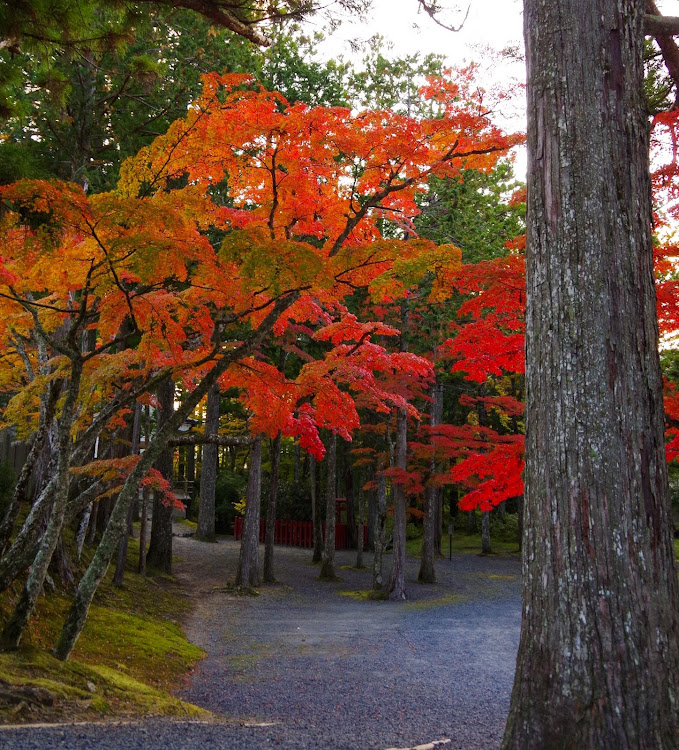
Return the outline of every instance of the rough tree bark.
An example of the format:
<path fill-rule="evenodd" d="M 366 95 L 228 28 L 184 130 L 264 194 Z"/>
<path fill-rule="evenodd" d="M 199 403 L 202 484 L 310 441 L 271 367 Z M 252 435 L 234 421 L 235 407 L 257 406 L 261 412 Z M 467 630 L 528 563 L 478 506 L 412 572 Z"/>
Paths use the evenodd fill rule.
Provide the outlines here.
<path fill-rule="evenodd" d="M 323 546 L 322 521 L 321 507 L 320 507 L 318 491 L 317 466 L 315 457 L 309 453 L 310 487 L 312 510 L 312 522 L 313 548 L 312 563 L 321 563 Z"/>
<path fill-rule="evenodd" d="M 486 511 L 482 513 L 482 529 L 481 533 L 482 551 L 482 555 L 488 555 L 492 553 L 490 530 L 490 511 Z"/>
<path fill-rule="evenodd" d="M 271 462 L 272 469 L 269 502 L 266 517 L 265 546 L 263 580 L 268 583 L 275 583 L 274 562 L 274 544 L 276 513 L 276 507 L 278 492 L 281 444 L 281 432 L 279 431 L 276 437 L 272 442 L 271 453 L 272 451 Z"/>
<path fill-rule="evenodd" d="M 362 485 L 360 468 L 359 471 L 359 500 L 358 504 L 357 539 L 357 545 L 356 568 L 361 569 L 364 567 L 363 561 L 364 539 L 364 527 L 365 505 L 365 493 Z"/>
<path fill-rule="evenodd" d="M 437 508 L 439 500 L 439 489 L 430 482 L 436 471 L 436 458 L 433 451 L 434 442 L 432 434 L 430 441 L 432 448 L 432 454 L 430 460 L 430 481 L 425 490 L 425 514 L 423 526 L 423 539 L 420 569 L 418 575 L 418 580 L 423 583 L 436 583 L 436 577 L 434 560 L 436 549 L 436 538 Z M 437 380 L 432 386 L 430 391 L 431 405 L 430 427 L 434 428 L 441 422 L 441 414 L 439 408 L 439 393 L 443 393 Z"/>
<path fill-rule="evenodd" d="M 262 439 L 260 435 L 254 441 L 250 452 L 246 501 L 246 508 L 240 547 L 239 560 L 235 582 L 237 586 L 254 588 L 260 585 L 259 560 L 259 543 L 260 525 L 261 491 Z"/>
<path fill-rule="evenodd" d="M 325 537 L 322 558 L 321 572 L 319 576 L 321 580 L 337 580 L 335 565 L 335 544 L 336 504 L 336 489 L 337 437 L 335 433 L 331 433 L 328 442 L 326 455 L 327 467 Z"/>
<path fill-rule="evenodd" d="M 196 538 L 201 541 L 208 542 L 215 542 L 216 538 L 215 527 L 215 496 L 219 449 L 217 445 L 206 444 L 203 449 L 201 468 L 199 506 Z M 216 382 L 208 392 L 206 410 L 205 435 L 217 435 L 219 430 L 220 388 Z"/>
<path fill-rule="evenodd" d="M 387 592 L 390 600 L 398 601 L 406 599 L 405 580 L 406 536 L 406 523 L 407 494 L 403 482 L 392 482 L 392 492 L 394 508 L 393 515 L 393 544 L 392 567 L 387 588 Z M 398 409 L 396 419 L 395 467 L 404 474 L 407 468 L 407 413 L 405 409 Z M 402 329 L 400 339 L 400 351 L 408 352 L 409 311 L 404 300 L 401 307 Z"/>
<path fill-rule="evenodd" d="M 172 572 L 172 517 L 173 509 L 171 504 L 165 503 L 159 492 L 154 492 L 154 497 L 150 541 L 146 559 L 147 565 L 169 574 Z M 171 417 L 174 410 L 174 381 L 168 379 L 158 389 L 159 410 L 158 415 L 158 426 L 159 430 Z M 172 474 L 173 449 L 166 447 L 162 452 L 156 462 L 156 468 L 165 479 L 171 480 Z"/>
<path fill-rule="evenodd" d="M 390 600 L 397 601 L 406 600 L 405 577 L 406 537 L 406 504 L 407 498 L 404 483 L 395 481 L 392 486 L 394 510 L 392 567 L 387 589 Z M 396 428 L 395 467 L 405 472 L 407 465 L 407 413 L 404 408 L 397 411 Z"/>
<path fill-rule="evenodd" d="M 387 509 L 386 504 L 386 479 L 382 473 L 378 473 L 377 480 L 374 543 L 373 572 L 373 590 L 380 591 L 383 589 L 383 556 L 385 545 L 385 536 Z"/>
<path fill-rule="evenodd" d="M 642 30 L 644 3 L 634 0 L 525 0 L 524 24 L 528 67 L 528 210 L 526 352 L 527 423 L 523 555 L 523 619 L 514 686 L 503 749 L 594 748 L 601 750 L 679 747 L 679 606 L 663 435 L 664 427 L 652 254 L 647 122 L 643 101 Z"/>
<path fill-rule="evenodd" d="M 127 523 L 129 532 L 125 534 L 120 541 L 113 582 L 117 586 L 123 586 L 125 568 L 127 559 L 127 553 L 129 536 L 132 532 L 132 524 L 135 505 L 133 502 L 128 511 Z M 131 448 L 130 455 L 137 455 L 139 451 L 142 407 L 141 402 L 136 402 L 133 421 Z"/>
<path fill-rule="evenodd" d="M 345 441 L 343 455 L 344 473 L 344 484 L 346 503 L 346 534 L 348 548 L 352 549 L 356 548 L 355 529 L 356 522 L 354 506 L 355 500 L 355 492 L 353 466 L 351 459 L 351 443 Z"/>

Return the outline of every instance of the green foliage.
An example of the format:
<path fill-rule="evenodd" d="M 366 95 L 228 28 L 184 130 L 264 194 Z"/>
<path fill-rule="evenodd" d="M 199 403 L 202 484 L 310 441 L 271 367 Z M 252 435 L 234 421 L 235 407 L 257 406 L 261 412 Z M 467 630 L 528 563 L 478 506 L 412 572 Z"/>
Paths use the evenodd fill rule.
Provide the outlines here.
<path fill-rule="evenodd" d="M 309 483 L 280 478 L 279 481 L 276 508 L 276 518 L 282 520 L 305 521 L 311 521 L 311 503 Z M 270 494 L 270 478 L 265 475 L 262 486 L 262 515 L 267 511 Z"/>
<path fill-rule="evenodd" d="M 434 178 L 430 179 L 430 192 L 421 199 L 422 212 L 416 221 L 416 227 L 421 235 L 438 243 L 452 243 L 461 249 L 463 262 L 474 263 L 506 255 L 508 251 L 506 244 L 525 232 L 525 204 L 509 204 L 510 196 L 521 186 L 514 178 L 511 162 L 501 161 L 492 172 L 487 173 L 476 170 L 464 170 L 458 180 Z"/>
<path fill-rule="evenodd" d="M 217 474 L 215 494 L 216 532 L 221 533 L 228 533 L 232 532 L 234 519 L 236 514 L 235 505 L 244 499 L 247 485 L 247 478 L 241 474 L 233 473 L 223 469 Z"/>

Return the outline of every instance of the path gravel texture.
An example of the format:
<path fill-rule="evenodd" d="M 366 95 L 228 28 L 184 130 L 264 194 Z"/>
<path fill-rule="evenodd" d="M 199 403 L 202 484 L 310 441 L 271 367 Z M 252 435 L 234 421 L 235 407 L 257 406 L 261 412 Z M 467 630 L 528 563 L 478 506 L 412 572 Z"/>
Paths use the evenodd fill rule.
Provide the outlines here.
<path fill-rule="evenodd" d="M 407 569 L 409 602 L 401 603 L 356 600 L 343 594 L 370 588 L 371 572 L 354 570 L 355 552 L 338 552 L 340 583 L 320 583 L 309 550 L 276 546 L 277 585 L 261 587 L 259 596 L 237 596 L 224 586 L 234 578 L 239 546 L 230 539 L 207 545 L 185 537 L 175 537 L 175 554 L 180 557 L 174 572 L 196 604 L 184 627 L 190 640 L 208 652 L 178 695 L 225 717 L 217 723 L 154 721 L 113 725 L 85 725 L 0 731 L 0 747 L 26 750 L 40 748 L 172 750 L 176 748 L 263 748 L 340 750 L 406 748 L 446 738 L 449 750 L 492 750 L 499 747 L 509 703 L 520 625 L 520 565 L 518 559 L 461 555 L 437 562 L 438 583 L 429 587 L 415 583 L 419 561 L 409 559 Z"/>

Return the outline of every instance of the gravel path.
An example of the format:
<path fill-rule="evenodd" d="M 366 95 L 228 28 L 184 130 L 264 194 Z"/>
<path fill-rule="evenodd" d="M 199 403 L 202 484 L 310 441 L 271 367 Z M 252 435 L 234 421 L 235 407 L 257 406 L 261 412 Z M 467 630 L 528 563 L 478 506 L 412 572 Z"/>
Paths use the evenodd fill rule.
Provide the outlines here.
<path fill-rule="evenodd" d="M 338 552 L 341 583 L 317 582 L 318 568 L 310 564 L 310 551 L 276 547 L 278 585 L 263 587 L 258 597 L 237 597 L 223 588 L 233 578 L 238 555 L 238 544 L 228 539 L 212 545 L 177 536 L 175 554 L 181 558 L 174 571 L 196 604 L 185 626 L 188 637 L 209 653 L 179 693 L 185 699 L 226 717 L 217 724 L 163 721 L 113 725 L 86 725 L 1 731 L 0 746 L 14 749 L 53 748 L 170 750 L 174 748 L 258 748 L 351 750 L 408 747 L 446 738 L 449 750 L 491 750 L 499 746 L 509 701 L 520 625 L 519 561 L 513 558 L 458 556 L 437 562 L 438 584 L 429 587 L 415 583 L 419 561 L 408 561 L 408 603 L 358 601 L 340 593 L 370 588 L 370 572 L 350 569 L 356 553 Z"/>

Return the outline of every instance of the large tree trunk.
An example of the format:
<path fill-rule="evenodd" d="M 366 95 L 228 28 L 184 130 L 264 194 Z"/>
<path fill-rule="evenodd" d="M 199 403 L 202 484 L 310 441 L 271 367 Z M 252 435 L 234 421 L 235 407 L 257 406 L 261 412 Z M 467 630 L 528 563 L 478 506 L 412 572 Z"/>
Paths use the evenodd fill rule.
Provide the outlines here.
<path fill-rule="evenodd" d="M 644 2 L 629 0 L 526 0 L 524 17 L 528 68 L 529 153 L 526 354 L 527 423 L 523 555 L 523 621 L 514 687 L 503 748 L 519 750 L 538 748 L 667 749 L 679 747 L 679 607 L 663 436 L 663 416 L 650 225 L 651 219 L 648 153 L 648 124 L 644 113 L 642 51 Z"/>
<path fill-rule="evenodd" d="M 337 580 L 335 568 L 335 544 L 336 504 L 336 455 L 337 437 L 335 433 L 331 433 L 328 444 L 326 456 L 327 464 L 326 509 L 325 537 L 320 575 L 321 580 Z"/>
<path fill-rule="evenodd" d="M 271 463 L 272 469 L 269 501 L 266 518 L 265 547 L 263 579 L 265 583 L 275 583 L 274 562 L 274 544 L 276 513 L 276 507 L 278 492 L 281 444 L 281 434 L 280 431 L 272 442 L 271 452 L 272 450 Z"/>
<path fill-rule="evenodd" d="M 150 541 L 146 561 L 148 566 L 169 574 L 172 572 L 172 505 L 165 502 L 160 493 L 154 492 L 154 498 Z M 158 390 L 159 409 L 158 420 L 159 429 L 170 419 L 174 410 L 174 383 L 171 379 L 161 385 Z M 172 470 L 173 448 L 165 447 L 157 461 L 155 466 L 165 479 L 172 480 Z"/>
<path fill-rule="evenodd" d="M 309 453 L 310 481 L 310 487 L 312 510 L 312 520 L 313 550 L 312 563 L 320 563 L 322 559 L 323 542 L 321 506 L 319 499 L 317 473 L 317 463 L 315 457 Z"/>
<path fill-rule="evenodd" d="M 202 459 L 198 519 L 196 533 L 196 538 L 201 541 L 212 542 L 216 541 L 215 526 L 215 495 L 218 464 L 218 445 L 206 444 L 203 448 Z M 220 392 L 218 382 L 208 392 L 206 409 L 205 436 L 218 435 L 219 427 Z"/>
<path fill-rule="evenodd" d="M 246 502 L 246 509 L 243 527 L 238 565 L 235 582 L 237 586 L 254 588 L 260 585 L 259 562 L 259 545 L 260 523 L 261 489 L 262 439 L 260 435 L 254 440 L 250 453 Z"/>

